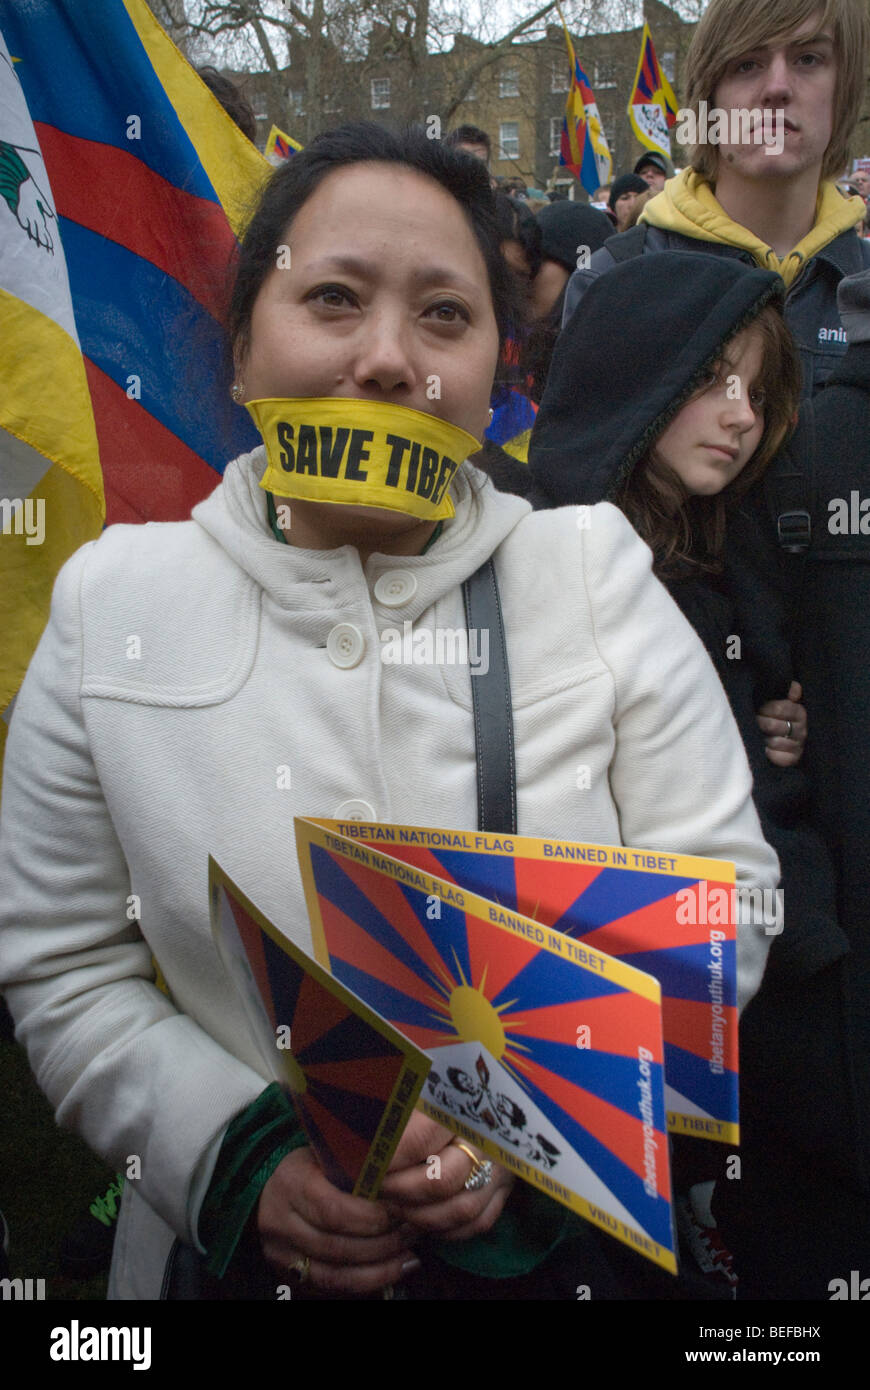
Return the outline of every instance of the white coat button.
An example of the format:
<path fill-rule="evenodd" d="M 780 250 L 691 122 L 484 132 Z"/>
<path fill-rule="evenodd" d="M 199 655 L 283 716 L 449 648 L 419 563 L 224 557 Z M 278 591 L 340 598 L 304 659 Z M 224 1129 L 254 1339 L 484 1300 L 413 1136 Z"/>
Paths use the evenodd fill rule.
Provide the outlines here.
<path fill-rule="evenodd" d="M 355 667 L 362 659 L 365 649 L 365 640 L 362 633 L 355 625 L 348 623 L 340 623 L 329 632 L 326 645 L 329 658 L 335 666 L 344 669 Z"/>
<path fill-rule="evenodd" d="M 374 594 L 379 603 L 388 608 L 399 607 L 410 602 L 416 593 L 418 587 L 416 577 L 412 572 L 404 570 L 397 570 L 381 574 L 374 586 Z"/>
<path fill-rule="evenodd" d="M 361 821 L 368 822 L 377 820 L 375 809 L 366 801 L 362 799 L 349 799 L 340 804 L 333 813 L 333 819 L 347 821 Z"/>

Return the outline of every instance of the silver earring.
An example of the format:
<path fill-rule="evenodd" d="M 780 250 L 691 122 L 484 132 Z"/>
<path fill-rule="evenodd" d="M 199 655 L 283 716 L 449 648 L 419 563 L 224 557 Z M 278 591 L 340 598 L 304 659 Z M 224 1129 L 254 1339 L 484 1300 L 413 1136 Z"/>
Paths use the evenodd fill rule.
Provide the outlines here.
<path fill-rule="evenodd" d="M 244 383 L 236 382 L 232 385 L 230 394 L 236 403 L 241 403 L 245 388 L 244 387 Z"/>
<path fill-rule="evenodd" d="M 491 407 L 489 410 L 489 423 L 491 424 L 493 420 L 494 416 L 494 411 Z"/>

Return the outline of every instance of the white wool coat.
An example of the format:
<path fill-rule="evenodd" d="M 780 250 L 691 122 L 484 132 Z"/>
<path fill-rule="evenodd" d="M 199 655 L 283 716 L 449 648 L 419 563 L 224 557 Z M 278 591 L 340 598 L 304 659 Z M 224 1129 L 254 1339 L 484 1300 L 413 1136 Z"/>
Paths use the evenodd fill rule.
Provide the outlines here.
<path fill-rule="evenodd" d="M 382 634 L 411 622 L 415 630 L 465 627 L 460 583 L 494 554 L 505 620 L 513 697 L 519 833 L 654 848 L 736 861 L 739 884 L 772 888 L 778 882 L 778 860 L 761 836 L 745 754 L 720 683 L 694 632 L 651 572 L 651 554 L 611 505 L 534 512 L 465 464 L 454 483 L 456 515 L 427 555 L 397 558 L 374 553 L 363 567 L 354 547 L 314 552 L 278 543 L 267 524 L 262 449 L 229 465 L 221 484 L 186 523 L 113 526 L 70 558 L 56 582 L 49 622 L 17 701 L 8 740 L 0 828 L 0 980 L 35 1072 L 60 1121 L 123 1172 L 132 1154 L 141 1160 L 141 1177 L 125 1184 L 109 1296 L 154 1298 L 174 1235 L 195 1243 L 197 1214 L 224 1130 L 269 1081 L 211 942 L 207 890 L 209 852 L 288 937 L 311 949 L 292 828 L 294 815 L 364 817 L 442 827 L 476 827 L 475 752 L 468 667 L 384 662 Z M 739 1003 L 758 988 L 769 943 L 759 929 L 739 928 Z M 152 953 L 167 978 L 171 1000 L 154 986 Z"/>

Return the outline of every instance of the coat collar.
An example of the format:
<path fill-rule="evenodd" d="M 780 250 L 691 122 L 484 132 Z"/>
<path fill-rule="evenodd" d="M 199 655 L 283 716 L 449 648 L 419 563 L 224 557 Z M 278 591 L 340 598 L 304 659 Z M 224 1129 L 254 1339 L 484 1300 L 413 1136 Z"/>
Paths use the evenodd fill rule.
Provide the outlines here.
<path fill-rule="evenodd" d="M 372 553 L 363 570 L 357 550 L 350 545 L 327 551 L 315 551 L 278 543 L 268 524 L 266 493 L 258 485 L 266 466 L 265 449 L 261 447 L 227 465 L 221 485 L 192 511 L 193 520 L 282 608 L 306 611 L 349 607 L 358 602 L 363 590 L 370 590 L 382 574 L 399 569 L 413 573 L 417 587 L 413 599 L 401 607 L 401 618 L 413 621 L 447 593 L 459 585 L 487 559 L 532 509 L 523 499 L 496 492 L 489 478 L 466 461 L 451 485 L 456 515 L 446 523 L 441 537 L 425 555 L 398 557 Z"/>

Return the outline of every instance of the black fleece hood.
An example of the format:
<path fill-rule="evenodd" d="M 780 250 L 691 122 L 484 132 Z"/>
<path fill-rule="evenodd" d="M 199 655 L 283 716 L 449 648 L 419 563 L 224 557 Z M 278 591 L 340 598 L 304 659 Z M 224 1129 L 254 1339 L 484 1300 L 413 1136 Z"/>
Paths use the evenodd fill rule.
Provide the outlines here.
<path fill-rule="evenodd" d="M 594 281 L 559 337 L 529 446 L 530 498 L 537 505 L 556 506 L 599 501 L 613 494 L 636 462 L 648 451 L 734 335 L 748 325 L 771 299 L 784 299 L 784 284 L 778 275 L 725 257 L 670 251 L 642 256 L 620 263 Z"/>

